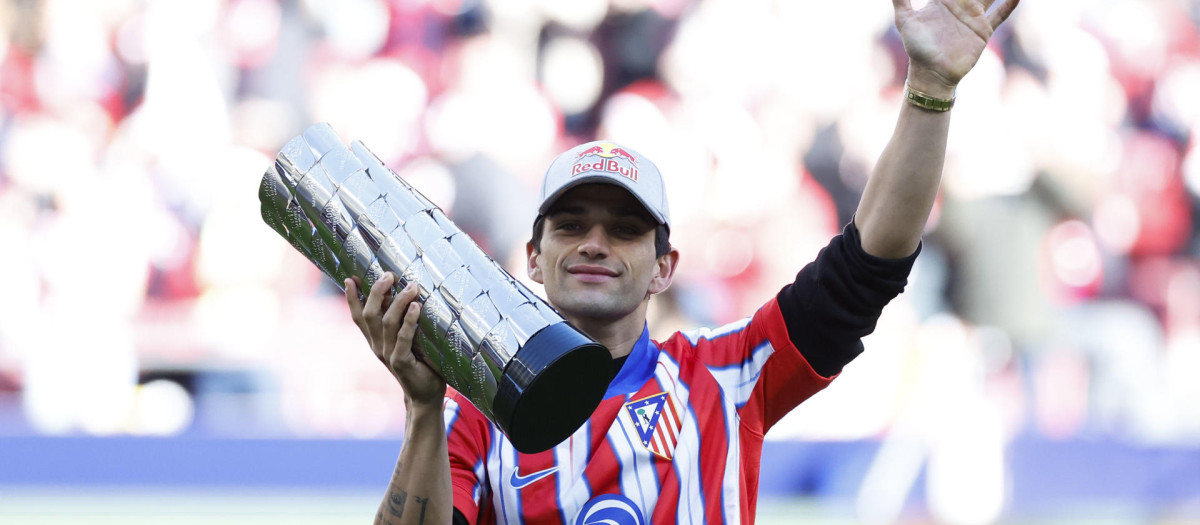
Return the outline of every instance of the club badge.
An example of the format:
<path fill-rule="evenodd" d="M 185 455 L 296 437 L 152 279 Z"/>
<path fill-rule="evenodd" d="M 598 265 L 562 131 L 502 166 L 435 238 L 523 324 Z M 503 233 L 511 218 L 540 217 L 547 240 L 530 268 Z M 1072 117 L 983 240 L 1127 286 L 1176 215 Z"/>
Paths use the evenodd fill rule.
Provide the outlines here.
<path fill-rule="evenodd" d="M 632 420 L 643 445 L 654 454 L 666 460 L 671 460 L 682 425 L 680 415 L 670 395 L 666 391 L 626 403 L 625 408 Z"/>

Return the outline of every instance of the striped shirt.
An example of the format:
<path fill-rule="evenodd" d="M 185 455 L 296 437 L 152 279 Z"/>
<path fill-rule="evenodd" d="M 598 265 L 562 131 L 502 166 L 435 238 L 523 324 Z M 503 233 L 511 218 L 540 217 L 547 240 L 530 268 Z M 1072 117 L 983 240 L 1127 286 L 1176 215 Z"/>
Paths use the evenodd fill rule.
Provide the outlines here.
<path fill-rule="evenodd" d="M 662 343 L 651 341 L 646 329 L 592 417 L 566 441 L 540 454 L 518 453 L 502 433 L 471 404 L 453 391 L 447 398 L 446 411 L 455 507 L 480 523 L 653 523 L 746 523 L 753 522 L 763 434 L 789 410 L 830 382 L 813 371 L 790 341 L 774 298 L 750 318 L 713 330 L 677 333 Z"/>

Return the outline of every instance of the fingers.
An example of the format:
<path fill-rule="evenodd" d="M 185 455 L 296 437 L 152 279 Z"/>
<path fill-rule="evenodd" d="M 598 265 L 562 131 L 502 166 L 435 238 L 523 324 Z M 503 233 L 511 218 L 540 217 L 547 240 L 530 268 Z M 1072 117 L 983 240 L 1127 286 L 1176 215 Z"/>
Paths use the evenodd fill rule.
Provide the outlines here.
<path fill-rule="evenodd" d="M 390 293 L 390 289 L 389 292 L 384 294 L 383 300 L 381 304 L 381 310 L 386 314 L 392 303 L 394 297 L 394 293 Z"/>
<path fill-rule="evenodd" d="M 964 14 L 972 18 L 986 15 L 988 7 L 994 0 L 956 0 L 955 4 L 958 9 L 951 12 Z"/>
<path fill-rule="evenodd" d="M 418 323 L 421 306 L 419 302 L 411 302 L 406 306 L 403 324 L 398 332 L 395 347 L 398 352 L 406 352 L 415 353 L 413 346 L 413 341 Z"/>
<path fill-rule="evenodd" d="M 384 297 L 389 291 L 394 279 L 390 271 L 377 281 L 372 287 L 363 308 L 363 314 L 364 320 L 370 332 L 370 336 L 373 340 L 378 338 L 381 333 L 381 319 L 382 305 Z"/>
<path fill-rule="evenodd" d="M 351 314 L 353 320 L 366 337 L 370 337 L 363 319 L 363 306 L 358 297 L 359 293 L 355 282 L 349 278 L 344 281 L 344 289 L 345 295 Z"/>
<path fill-rule="evenodd" d="M 988 19 L 993 30 L 999 27 L 1011 14 L 1017 6 L 1020 0 L 1003 0 L 1003 2 L 993 11 L 989 14 Z"/>
<path fill-rule="evenodd" d="M 384 351 L 383 361 L 402 384 L 406 390 L 411 386 L 415 371 L 412 367 L 421 366 L 418 362 L 417 352 L 413 345 L 413 341 L 418 323 L 421 304 L 415 301 L 405 301 L 404 307 L 395 307 L 396 312 L 403 312 L 402 323 L 396 332 L 392 346 L 387 347 Z"/>
<path fill-rule="evenodd" d="M 415 283 L 409 283 L 399 294 L 394 297 L 384 316 L 382 324 L 384 349 L 389 350 L 396 346 L 399 337 L 398 332 L 404 328 L 401 324 L 405 319 L 407 310 L 417 297 L 419 289 Z"/>
<path fill-rule="evenodd" d="M 892 0 L 893 5 L 895 10 L 898 16 L 902 12 L 912 11 L 910 0 Z"/>

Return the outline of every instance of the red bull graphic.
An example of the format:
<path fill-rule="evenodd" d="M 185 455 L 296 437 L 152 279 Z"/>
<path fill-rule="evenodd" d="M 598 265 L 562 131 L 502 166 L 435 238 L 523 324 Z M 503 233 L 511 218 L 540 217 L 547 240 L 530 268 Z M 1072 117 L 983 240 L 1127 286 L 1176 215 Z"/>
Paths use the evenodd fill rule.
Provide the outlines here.
<path fill-rule="evenodd" d="M 572 176 L 591 171 L 599 171 L 616 173 L 637 182 L 638 173 L 636 157 L 630 152 L 611 143 L 603 143 L 587 148 L 579 153 L 571 172 Z M 622 166 L 622 159 L 628 163 Z"/>
<path fill-rule="evenodd" d="M 609 152 L 612 156 L 626 158 L 632 165 L 636 166 L 637 162 L 636 158 L 629 152 L 621 148 L 617 147 L 613 147 Z"/>
<path fill-rule="evenodd" d="M 611 156 L 606 154 L 605 150 L 600 146 L 594 146 L 589 148 L 588 148 L 579 153 L 576 159 L 580 159 L 586 156 L 590 155 Z"/>

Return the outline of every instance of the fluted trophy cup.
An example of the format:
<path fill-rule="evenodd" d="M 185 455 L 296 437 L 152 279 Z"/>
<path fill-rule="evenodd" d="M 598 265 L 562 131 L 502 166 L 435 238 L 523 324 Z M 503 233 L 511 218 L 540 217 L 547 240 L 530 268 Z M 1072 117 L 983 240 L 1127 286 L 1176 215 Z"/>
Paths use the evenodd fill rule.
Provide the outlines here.
<path fill-rule="evenodd" d="M 399 277 L 392 292 L 397 293 L 409 283 L 417 283 L 422 307 L 414 344 L 427 363 L 506 434 L 516 449 L 527 454 L 547 450 L 567 438 L 587 419 L 603 397 L 611 372 L 611 358 L 607 349 L 576 330 L 551 307 L 492 260 L 435 205 L 389 169 L 358 140 L 348 148 L 327 124 L 315 124 L 285 145 L 263 177 L 259 193 L 263 220 L 308 258 L 341 289 L 346 278 L 358 277 L 365 295 L 387 271 Z"/>

